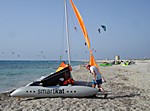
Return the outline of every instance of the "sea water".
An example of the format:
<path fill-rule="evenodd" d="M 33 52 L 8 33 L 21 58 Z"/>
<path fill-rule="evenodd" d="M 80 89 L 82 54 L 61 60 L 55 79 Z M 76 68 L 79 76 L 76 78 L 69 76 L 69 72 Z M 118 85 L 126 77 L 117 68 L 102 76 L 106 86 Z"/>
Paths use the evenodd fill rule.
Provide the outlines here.
<path fill-rule="evenodd" d="M 62 61 L 6 61 L 2 60 L 4 61 L 0 61 L 0 92 L 3 92 L 15 89 L 25 85 L 33 81 L 34 81 L 42 76 L 46 76 L 56 71 L 56 70 L 59 66 L 61 62 Z M 74 61 L 70 63 L 73 69 L 78 65 L 83 64 L 83 62 L 79 61 Z"/>

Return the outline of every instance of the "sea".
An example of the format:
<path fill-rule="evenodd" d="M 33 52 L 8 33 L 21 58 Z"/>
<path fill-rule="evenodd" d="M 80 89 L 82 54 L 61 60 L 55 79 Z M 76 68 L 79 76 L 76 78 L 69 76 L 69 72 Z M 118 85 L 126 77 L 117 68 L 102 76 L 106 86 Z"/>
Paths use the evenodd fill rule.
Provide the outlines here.
<path fill-rule="evenodd" d="M 30 61 L 24 60 L 26 61 L 20 60 L 22 61 L 16 60 L 15 61 L 9 60 L 1 60 L 0 63 L 0 93 L 10 91 L 17 88 L 27 85 L 27 84 L 36 80 L 43 76 L 46 76 L 56 71 L 56 70 L 59 66 L 62 61 Z M 85 64 L 81 61 L 73 61 L 72 60 L 71 65 L 74 71 L 78 65 L 80 65 Z M 66 63 L 68 63 L 67 60 Z"/>

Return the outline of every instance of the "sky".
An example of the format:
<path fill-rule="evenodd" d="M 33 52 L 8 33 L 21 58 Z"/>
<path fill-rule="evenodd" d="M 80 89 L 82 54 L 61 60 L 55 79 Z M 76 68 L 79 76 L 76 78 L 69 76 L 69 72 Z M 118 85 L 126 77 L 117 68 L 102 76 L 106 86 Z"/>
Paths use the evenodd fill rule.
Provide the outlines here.
<path fill-rule="evenodd" d="M 61 55 L 63 60 L 67 59 L 66 35 L 65 26 L 64 0 L 0 0 L 0 60 L 59 60 Z M 150 58 L 150 18 L 150 0 L 73 0 L 80 13 L 82 17 L 87 30 L 95 58 L 96 59 L 114 59 L 115 55 L 119 55 L 121 59 L 129 59 Z M 74 13 L 68 0 L 67 0 L 68 18 L 69 35 L 70 39 L 70 44 L 71 60 L 85 60 L 89 59 L 89 53 L 81 30 Z M 106 31 L 104 31 L 101 25 L 106 25 Z M 102 31 L 99 33 L 98 28 Z"/>

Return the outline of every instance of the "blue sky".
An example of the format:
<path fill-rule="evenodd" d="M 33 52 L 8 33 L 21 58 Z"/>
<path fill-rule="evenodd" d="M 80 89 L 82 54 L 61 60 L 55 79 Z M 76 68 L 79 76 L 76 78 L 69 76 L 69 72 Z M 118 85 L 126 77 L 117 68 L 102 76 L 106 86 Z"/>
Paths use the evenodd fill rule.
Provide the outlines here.
<path fill-rule="evenodd" d="M 64 0 L 0 0 L 0 60 L 14 60 L 19 59 L 24 60 L 39 60 L 43 59 L 54 60 L 59 60 L 59 56 L 62 55 L 63 59 L 67 59 L 66 46 L 64 12 Z M 94 51 L 93 53 L 96 59 L 103 59 L 107 58 L 114 59 L 114 55 L 120 55 L 121 59 L 150 57 L 150 17 L 150 0 L 73 0 L 81 14 L 87 29 L 91 43 L 91 46 Z M 68 1 L 68 5 L 69 13 L 69 29 L 70 33 L 71 53 L 71 60 L 81 60 L 89 58 L 88 50 L 84 43 L 85 41 L 82 33 L 72 9 Z M 103 31 L 101 27 L 103 24 L 107 27 L 106 31 Z M 97 32 L 100 27 L 101 29 L 101 33 Z M 75 31 L 74 27 L 78 28 Z"/>

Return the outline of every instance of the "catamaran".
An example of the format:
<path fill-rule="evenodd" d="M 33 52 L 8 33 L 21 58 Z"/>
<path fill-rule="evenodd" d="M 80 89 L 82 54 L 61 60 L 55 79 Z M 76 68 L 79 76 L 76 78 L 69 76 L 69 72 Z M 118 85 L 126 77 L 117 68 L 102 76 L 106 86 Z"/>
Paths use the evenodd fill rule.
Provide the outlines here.
<path fill-rule="evenodd" d="M 58 68 L 55 73 L 51 74 L 48 76 L 40 79 L 34 82 L 32 82 L 23 87 L 17 89 L 13 91 L 10 95 L 10 96 L 15 97 L 87 97 L 96 95 L 98 93 L 98 89 L 97 88 L 93 88 L 89 86 L 80 84 L 80 83 L 73 80 L 71 73 L 71 66 L 62 62 Z M 94 58 L 94 57 L 90 48 L 90 43 L 87 31 L 86 30 L 84 23 L 80 14 L 78 10 L 72 0 L 70 0 L 70 4 L 71 4 L 78 21 L 84 36 L 90 53 L 90 65 L 98 66 L 97 65 Z M 69 40 L 68 27 L 67 12 L 67 8 L 66 4 L 67 4 L 66 0 L 64 0 L 65 6 L 66 24 L 67 45 L 68 49 L 68 60 L 70 65 L 70 51 Z"/>

